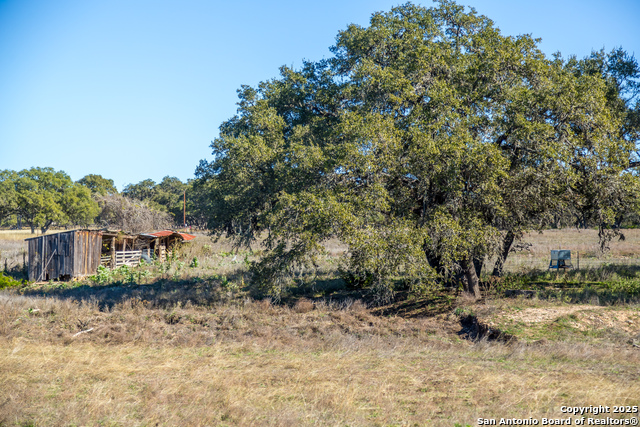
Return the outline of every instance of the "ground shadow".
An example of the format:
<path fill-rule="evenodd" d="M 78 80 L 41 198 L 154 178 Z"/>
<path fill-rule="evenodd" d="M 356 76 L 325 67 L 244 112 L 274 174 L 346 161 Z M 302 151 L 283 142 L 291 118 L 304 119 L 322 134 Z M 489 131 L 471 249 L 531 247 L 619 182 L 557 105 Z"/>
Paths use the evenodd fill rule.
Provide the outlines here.
<path fill-rule="evenodd" d="M 169 309 L 179 304 L 209 307 L 221 303 L 227 303 L 249 297 L 256 300 L 271 299 L 272 303 L 292 307 L 303 298 L 316 303 L 324 302 L 337 307 L 347 307 L 358 301 L 371 308 L 372 314 L 380 316 L 396 315 L 409 318 L 428 317 L 450 311 L 456 297 L 454 293 L 444 290 L 424 297 L 416 298 L 407 291 L 396 292 L 393 300 L 381 306 L 369 289 L 346 289 L 343 279 L 331 278 L 306 283 L 298 287 L 291 288 L 276 301 L 266 290 L 252 284 L 240 285 L 245 283 L 244 277 L 241 273 L 224 277 L 194 277 L 177 280 L 169 278 L 161 278 L 142 284 L 131 282 L 115 282 L 107 284 L 99 284 L 88 281 L 82 282 L 53 282 L 28 285 L 17 289 L 19 293 L 25 296 L 43 297 L 94 303 L 102 310 L 110 310 L 115 306 L 128 300 L 135 299 L 144 302 L 147 307 Z"/>
<path fill-rule="evenodd" d="M 450 289 L 444 289 L 439 291 L 435 291 L 425 296 L 415 296 L 406 291 L 397 292 L 392 302 L 373 309 L 373 313 L 382 316 L 388 316 L 393 315 L 408 318 L 431 317 L 451 311 L 455 303 L 457 296 L 457 291 Z"/>
<path fill-rule="evenodd" d="M 232 288 L 229 284 L 237 282 L 241 278 L 231 275 L 222 279 L 216 277 L 204 278 L 191 278 L 178 280 L 161 278 L 144 284 L 117 282 L 102 285 L 88 282 L 52 282 L 48 284 L 33 285 L 24 287 L 17 290 L 25 296 L 45 297 L 95 303 L 99 306 L 100 310 L 110 310 L 116 305 L 132 299 L 137 299 L 144 302 L 148 307 L 171 308 L 178 304 L 190 304 L 198 306 L 208 306 L 233 299 L 234 294 L 242 290 L 236 287 Z"/>

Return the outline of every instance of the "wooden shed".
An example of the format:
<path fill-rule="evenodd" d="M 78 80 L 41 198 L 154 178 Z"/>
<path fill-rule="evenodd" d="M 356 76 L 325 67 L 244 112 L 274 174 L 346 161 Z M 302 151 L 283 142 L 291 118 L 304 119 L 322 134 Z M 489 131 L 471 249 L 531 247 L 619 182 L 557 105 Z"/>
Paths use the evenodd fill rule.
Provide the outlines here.
<path fill-rule="evenodd" d="M 95 274 L 100 263 L 102 240 L 102 232 L 94 230 L 74 230 L 45 235 L 27 239 L 29 256 L 28 273 L 30 281 L 66 280 Z"/>
<path fill-rule="evenodd" d="M 177 244 L 195 239 L 195 235 L 168 230 L 151 233 L 141 233 L 139 236 L 142 241 L 147 240 L 147 245 L 155 256 L 163 263 L 166 259 L 166 258 L 171 256 L 171 253 Z"/>
<path fill-rule="evenodd" d="M 117 230 L 103 230 L 102 237 L 102 246 L 101 261 L 102 265 L 112 268 L 116 268 L 124 265 L 135 266 L 139 265 L 141 258 L 149 262 L 154 259 L 164 262 L 178 243 L 186 242 L 195 239 L 195 235 L 168 230 L 151 233 L 130 234 Z"/>

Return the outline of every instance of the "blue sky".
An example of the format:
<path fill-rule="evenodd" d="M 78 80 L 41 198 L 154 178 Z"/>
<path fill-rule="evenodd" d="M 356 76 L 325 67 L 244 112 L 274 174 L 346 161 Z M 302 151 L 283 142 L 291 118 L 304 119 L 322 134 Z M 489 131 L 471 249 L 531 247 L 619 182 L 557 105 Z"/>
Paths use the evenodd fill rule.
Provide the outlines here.
<path fill-rule="evenodd" d="M 0 0 L 0 169 L 19 170 L 33 166 L 50 167 L 67 172 L 75 181 L 92 172 L 114 180 L 120 190 L 127 184 L 150 178 L 157 182 L 167 175 L 190 179 L 200 159 L 211 159 L 209 144 L 218 134 L 220 123 L 236 114 L 236 90 L 243 84 L 253 85 L 277 76 L 280 65 L 299 67 L 303 59 L 317 60 L 331 56 L 329 49 L 337 33 L 351 23 L 366 25 L 372 12 L 386 10 L 403 2 L 376 0 L 326 0 L 322 2 L 205 1 L 87 0 Z M 529 34 L 542 38 L 541 48 L 549 55 L 556 51 L 585 57 L 593 49 L 621 47 L 640 58 L 640 0 L 541 0 L 535 1 L 469 0 L 458 3 L 471 6 L 494 21 L 505 35 Z M 432 6 L 430 1 L 414 1 L 417 5 Z"/>

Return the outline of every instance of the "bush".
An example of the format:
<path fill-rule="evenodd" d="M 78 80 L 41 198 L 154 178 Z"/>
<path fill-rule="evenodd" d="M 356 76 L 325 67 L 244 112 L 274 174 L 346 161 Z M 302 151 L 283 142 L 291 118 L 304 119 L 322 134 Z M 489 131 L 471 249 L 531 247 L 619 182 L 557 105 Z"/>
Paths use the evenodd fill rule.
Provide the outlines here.
<path fill-rule="evenodd" d="M 11 277 L 5 275 L 4 273 L 0 272 L 0 289 L 2 289 L 21 285 L 22 283 L 21 282 L 16 280 Z"/>
<path fill-rule="evenodd" d="M 636 279 L 621 279 L 613 282 L 608 286 L 611 291 L 620 293 L 624 293 L 632 297 L 639 296 L 640 294 L 640 280 Z"/>

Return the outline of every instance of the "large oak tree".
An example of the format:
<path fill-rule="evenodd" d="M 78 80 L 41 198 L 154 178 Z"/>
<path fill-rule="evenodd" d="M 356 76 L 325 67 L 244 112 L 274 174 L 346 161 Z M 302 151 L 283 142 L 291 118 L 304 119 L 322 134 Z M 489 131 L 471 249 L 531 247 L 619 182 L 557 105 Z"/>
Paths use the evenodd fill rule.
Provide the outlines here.
<path fill-rule="evenodd" d="M 260 232 L 267 231 L 265 257 L 253 267 L 255 278 L 276 294 L 289 282 L 294 268 L 313 265 L 324 240 L 337 236 L 350 247 L 344 267 L 346 280 L 370 285 L 381 299 L 390 298 L 393 280 L 404 280 L 410 284 L 461 281 L 467 294 L 480 297 L 478 277 L 485 258 L 498 255 L 494 273 L 498 274 L 514 240 L 525 231 L 545 225 L 554 214 L 578 204 L 583 212 L 599 212 L 597 220 L 606 225 L 613 217 L 608 211 L 629 203 L 637 185 L 637 176 L 627 172 L 636 147 L 632 132 L 621 131 L 630 120 L 603 72 L 577 72 L 574 59 L 546 58 L 530 35 L 503 36 L 491 20 L 450 1 L 442 0 L 434 9 L 408 4 L 372 16 L 369 27 L 352 25 L 338 35 L 332 59 L 306 64 L 298 71 L 283 67 L 280 78 L 240 89 L 238 114 L 221 126 L 221 136 L 212 142 L 214 161 L 198 166 L 196 187 L 210 196 L 206 211 L 212 231 L 231 235 L 238 244 L 251 244 Z"/>

